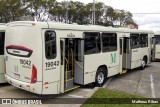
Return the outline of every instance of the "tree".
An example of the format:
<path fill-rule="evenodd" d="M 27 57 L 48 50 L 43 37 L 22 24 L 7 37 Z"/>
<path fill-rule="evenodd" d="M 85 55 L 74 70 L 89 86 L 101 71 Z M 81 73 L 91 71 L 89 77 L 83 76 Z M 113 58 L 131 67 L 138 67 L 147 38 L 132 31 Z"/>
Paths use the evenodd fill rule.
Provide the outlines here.
<path fill-rule="evenodd" d="M 2 23 L 6 23 L 12 21 L 16 21 L 20 20 L 20 18 L 24 15 L 26 8 L 23 8 L 20 0 L 0 0 L 0 22 Z"/>
<path fill-rule="evenodd" d="M 71 1 L 69 2 L 66 1 L 58 2 L 55 0 L 0 0 L 0 22 L 2 23 L 6 22 L 5 23 L 12 21 L 18 21 L 23 19 L 23 17 L 28 16 L 29 16 L 29 20 L 46 21 L 54 21 L 71 23 L 86 24 L 91 24 L 92 20 L 93 4 L 94 3 L 89 3 L 85 5 L 84 3 L 76 1 L 76 2 Z M 133 24 L 135 23 L 132 17 L 132 14 L 128 11 L 123 10 L 115 9 L 109 6 L 107 6 L 102 2 L 98 2 L 96 3 L 95 4 L 95 22 L 97 25 L 112 26 L 125 26 L 128 24 Z M 26 20 L 25 17 L 24 20 Z"/>
<path fill-rule="evenodd" d="M 115 21 L 115 25 L 118 26 L 123 26 L 123 27 L 127 25 L 127 24 L 131 24 L 135 23 L 132 18 L 132 14 L 130 12 L 122 10 L 116 10 L 116 17 L 117 19 Z"/>
<path fill-rule="evenodd" d="M 56 1 L 54 0 L 22 0 L 22 1 L 24 5 L 24 7 L 25 7 L 27 8 L 26 13 L 28 15 L 32 16 L 35 20 L 40 21 L 47 21 L 49 17 L 49 13 L 50 9 L 54 8 Z"/>

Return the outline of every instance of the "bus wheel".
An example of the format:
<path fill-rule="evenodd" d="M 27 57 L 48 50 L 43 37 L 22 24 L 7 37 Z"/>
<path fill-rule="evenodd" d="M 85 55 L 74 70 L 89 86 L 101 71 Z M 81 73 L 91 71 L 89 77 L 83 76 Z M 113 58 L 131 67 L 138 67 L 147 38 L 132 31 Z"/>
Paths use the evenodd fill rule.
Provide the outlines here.
<path fill-rule="evenodd" d="M 96 75 L 96 86 L 100 86 L 99 87 L 103 86 L 104 83 L 107 77 L 105 71 L 106 71 L 105 68 L 101 67 L 102 68 L 98 68 Z"/>
<path fill-rule="evenodd" d="M 146 61 L 144 57 L 141 63 L 141 69 L 143 70 L 144 69 L 146 65 Z"/>

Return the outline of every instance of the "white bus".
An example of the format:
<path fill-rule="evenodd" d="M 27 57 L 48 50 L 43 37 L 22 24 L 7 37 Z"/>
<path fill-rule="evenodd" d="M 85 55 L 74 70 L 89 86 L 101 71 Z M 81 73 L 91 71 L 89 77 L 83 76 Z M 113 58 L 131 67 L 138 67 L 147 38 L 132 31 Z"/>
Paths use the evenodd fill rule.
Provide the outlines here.
<path fill-rule="evenodd" d="M 38 94 L 57 94 L 66 92 L 77 88 L 81 85 L 85 85 L 91 83 L 96 83 L 96 85 L 101 86 L 103 85 L 107 77 L 113 76 L 113 75 L 125 73 L 129 69 L 133 69 L 139 67 L 145 68 L 146 64 L 150 63 L 151 52 L 151 47 L 149 37 L 154 33 L 151 31 L 134 30 L 128 29 L 111 28 L 96 26 L 89 26 L 79 25 L 63 24 L 51 22 L 12 22 L 7 25 L 5 46 L 6 70 L 6 80 L 11 84 L 19 88 Z"/>
<path fill-rule="evenodd" d="M 7 81 L 5 79 L 5 65 L 4 52 L 4 45 L 5 33 L 6 25 L 1 23 L 0 24 L 0 83 L 6 83 Z"/>
<path fill-rule="evenodd" d="M 156 32 L 154 33 L 155 39 L 155 59 L 160 59 L 160 32 Z"/>

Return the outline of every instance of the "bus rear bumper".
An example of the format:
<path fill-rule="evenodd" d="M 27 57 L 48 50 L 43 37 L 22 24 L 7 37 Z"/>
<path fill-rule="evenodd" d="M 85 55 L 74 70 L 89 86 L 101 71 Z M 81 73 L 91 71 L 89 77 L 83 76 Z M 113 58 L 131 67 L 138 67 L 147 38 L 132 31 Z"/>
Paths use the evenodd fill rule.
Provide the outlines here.
<path fill-rule="evenodd" d="M 5 79 L 5 75 L 6 74 L 2 73 L 0 75 L 0 83 L 7 83 L 7 81 Z"/>
<path fill-rule="evenodd" d="M 42 90 L 42 88 L 37 88 L 40 87 L 42 86 L 42 82 L 38 82 L 34 84 L 28 83 L 21 81 L 15 79 L 5 74 L 5 78 L 7 81 L 9 83 L 14 86 L 27 91 L 38 94 L 41 94 Z"/>

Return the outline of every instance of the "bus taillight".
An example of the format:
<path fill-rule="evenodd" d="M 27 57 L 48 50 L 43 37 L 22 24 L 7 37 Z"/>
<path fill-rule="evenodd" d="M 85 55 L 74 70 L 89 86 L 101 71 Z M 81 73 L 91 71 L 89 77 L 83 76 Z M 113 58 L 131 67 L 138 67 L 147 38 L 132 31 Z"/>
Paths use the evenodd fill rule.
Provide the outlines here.
<path fill-rule="evenodd" d="M 37 70 L 35 66 L 33 64 L 32 66 L 32 70 L 31 83 L 36 83 L 37 81 Z"/>

